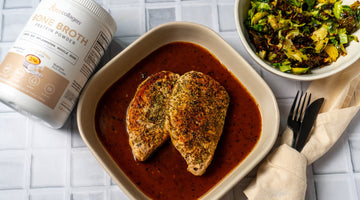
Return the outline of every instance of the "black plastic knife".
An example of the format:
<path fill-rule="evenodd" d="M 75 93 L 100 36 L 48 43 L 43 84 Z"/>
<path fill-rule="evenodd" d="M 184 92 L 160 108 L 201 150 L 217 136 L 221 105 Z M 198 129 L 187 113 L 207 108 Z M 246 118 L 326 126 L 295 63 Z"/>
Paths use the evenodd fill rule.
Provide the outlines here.
<path fill-rule="evenodd" d="M 313 102 L 306 108 L 305 113 L 299 132 L 299 136 L 295 149 L 300 152 L 303 148 L 308 138 L 310 132 L 313 126 L 321 107 L 324 101 L 324 98 L 319 98 Z"/>

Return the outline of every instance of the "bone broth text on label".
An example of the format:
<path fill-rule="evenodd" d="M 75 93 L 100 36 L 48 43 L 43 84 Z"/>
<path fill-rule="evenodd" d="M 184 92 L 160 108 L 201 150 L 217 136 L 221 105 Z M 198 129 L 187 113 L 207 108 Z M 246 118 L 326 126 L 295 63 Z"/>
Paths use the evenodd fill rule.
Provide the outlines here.
<path fill-rule="evenodd" d="M 62 127 L 72 110 L 82 89 L 110 43 L 116 30 L 116 24 L 113 18 L 100 6 L 92 0 L 66 0 L 62 1 L 48 0 L 42 0 L 4 59 L 0 66 L 0 100 L 6 104 L 22 113 L 40 120 L 54 128 L 58 128 Z"/>

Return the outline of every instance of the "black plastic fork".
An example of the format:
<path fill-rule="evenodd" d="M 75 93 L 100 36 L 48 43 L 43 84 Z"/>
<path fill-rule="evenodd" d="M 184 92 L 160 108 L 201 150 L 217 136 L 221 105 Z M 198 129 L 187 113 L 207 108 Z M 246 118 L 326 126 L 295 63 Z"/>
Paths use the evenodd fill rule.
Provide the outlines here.
<path fill-rule="evenodd" d="M 299 98 L 299 90 L 296 95 L 288 116 L 287 124 L 289 127 L 293 132 L 293 136 L 292 145 L 290 146 L 294 147 L 295 146 L 298 135 L 303 118 L 304 114 L 305 114 L 305 110 L 308 105 L 310 104 L 311 95 L 310 93 L 308 99 L 307 97 L 307 93 L 306 92 L 304 96 L 302 90 Z M 307 102 L 305 107 L 305 105 L 306 99 L 307 99 Z"/>

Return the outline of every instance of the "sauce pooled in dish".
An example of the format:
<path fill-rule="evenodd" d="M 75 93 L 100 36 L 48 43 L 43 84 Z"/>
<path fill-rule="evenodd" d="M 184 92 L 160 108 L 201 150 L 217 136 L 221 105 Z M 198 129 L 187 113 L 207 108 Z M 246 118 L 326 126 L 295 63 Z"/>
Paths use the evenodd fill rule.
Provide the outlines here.
<path fill-rule="evenodd" d="M 261 116 L 257 103 L 245 87 L 239 81 L 217 58 L 204 48 L 196 44 L 185 42 L 172 42 L 157 49 L 138 63 L 112 86 L 106 92 L 98 104 L 95 121 L 99 139 L 120 168 L 139 189 L 152 199 L 190 200 L 199 198 L 207 192 L 228 174 L 247 157 L 259 140 L 261 131 Z M 144 162 L 135 161 L 129 143 L 128 133 L 126 127 L 126 113 L 129 105 L 140 83 L 144 81 L 147 77 L 161 71 L 169 71 L 179 74 L 184 74 L 192 70 L 200 72 L 210 76 L 222 85 L 228 93 L 231 100 L 227 113 L 222 135 L 217 146 L 212 162 L 202 176 L 195 176 L 187 171 L 187 164 L 169 140 L 151 155 L 153 156 Z"/>

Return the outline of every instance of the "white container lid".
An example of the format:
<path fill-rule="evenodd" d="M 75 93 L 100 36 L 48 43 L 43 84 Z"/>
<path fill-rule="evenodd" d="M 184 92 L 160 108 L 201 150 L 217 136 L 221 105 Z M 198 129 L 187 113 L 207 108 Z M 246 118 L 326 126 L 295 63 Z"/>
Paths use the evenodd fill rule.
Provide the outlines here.
<path fill-rule="evenodd" d="M 96 16 L 99 17 L 100 21 L 104 23 L 110 30 L 112 34 L 112 35 L 116 32 L 117 26 L 115 21 L 111 15 L 100 5 L 92 0 L 69 0 L 67 1 L 74 2 L 85 8 L 91 12 Z"/>

